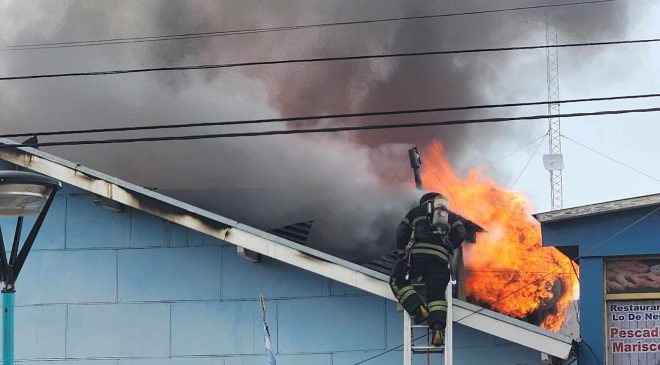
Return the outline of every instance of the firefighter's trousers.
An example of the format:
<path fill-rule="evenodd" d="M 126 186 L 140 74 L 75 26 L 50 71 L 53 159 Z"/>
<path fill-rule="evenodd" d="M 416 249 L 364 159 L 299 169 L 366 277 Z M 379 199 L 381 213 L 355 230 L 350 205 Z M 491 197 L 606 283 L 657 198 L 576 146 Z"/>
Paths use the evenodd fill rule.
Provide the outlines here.
<path fill-rule="evenodd" d="M 423 282 L 426 286 L 426 294 L 428 303 L 429 317 L 428 323 L 430 328 L 445 330 L 447 311 L 446 290 L 450 277 L 450 273 L 447 262 L 436 255 L 424 254 L 415 254 L 413 250 L 410 262 L 409 279 L 405 278 L 406 274 L 407 262 L 405 258 L 399 260 L 395 265 L 390 280 L 390 285 L 396 298 L 403 307 L 411 316 L 415 316 L 420 305 L 425 304 L 411 283 L 411 279 L 417 278 L 421 276 Z"/>

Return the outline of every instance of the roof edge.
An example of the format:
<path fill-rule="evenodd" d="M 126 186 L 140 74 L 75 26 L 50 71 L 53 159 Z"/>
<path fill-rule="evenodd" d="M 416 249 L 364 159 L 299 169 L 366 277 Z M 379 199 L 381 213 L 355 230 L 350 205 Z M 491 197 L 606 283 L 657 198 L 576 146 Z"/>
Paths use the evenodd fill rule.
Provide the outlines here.
<path fill-rule="evenodd" d="M 462 301 L 455 299 L 453 302 L 453 315 L 454 321 L 473 328 L 521 345 L 530 348 L 543 352 L 562 359 L 568 359 L 573 345 L 573 339 L 569 336 L 552 332 L 511 317 Z"/>
<path fill-rule="evenodd" d="M 389 276 L 370 269 L 257 229 L 208 211 L 100 172 L 30 147 L 8 149 L 0 149 L 0 158 L 7 161 L 57 179 L 63 182 L 186 227 L 209 235 L 239 246 L 384 298 L 396 301 L 388 284 Z M 519 320 L 463 301 L 454 300 L 454 317 L 456 322 L 507 340 L 565 359 L 570 351 L 573 342 L 570 337 L 548 331 Z M 14 144 L 12 140 L 0 138 L 0 144 Z"/>
<path fill-rule="evenodd" d="M 0 158 L 9 162 L 58 179 L 66 183 L 131 207 L 160 217 L 171 222 L 182 225 L 226 241 L 227 229 L 241 230 L 325 261 L 342 266 L 381 280 L 389 280 L 386 276 L 378 272 L 314 249 L 280 237 L 195 206 L 178 200 L 79 164 L 31 147 L 21 147 L 9 149 L 0 149 Z M 145 204 L 135 200 L 141 198 L 146 198 L 174 208 L 179 214 L 169 214 L 163 211 L 163 206 L 154 207 L 150 204 Z M 191 222 L 180 214 L 185 213 L 201 219 L 207 223 Z M 0 144 L 12 144 L 17 143 L 10 139 L 0 138 Z M 209 221 L 213 222 L 212 227 L 207 227 Z M 231 242 L 235 244 L 241 247 L 241 243 Z"/>
<path fill-rule="evenodd" d="M 549 223 L 564 220 L 601 214 L 651 206 L 656 205 L 660 205 L 660 194 L 653 194 L 651 195 L 642 196 L 605 202 L 558 210 L 539 213 L 533 215 L 539 223 Z"/>

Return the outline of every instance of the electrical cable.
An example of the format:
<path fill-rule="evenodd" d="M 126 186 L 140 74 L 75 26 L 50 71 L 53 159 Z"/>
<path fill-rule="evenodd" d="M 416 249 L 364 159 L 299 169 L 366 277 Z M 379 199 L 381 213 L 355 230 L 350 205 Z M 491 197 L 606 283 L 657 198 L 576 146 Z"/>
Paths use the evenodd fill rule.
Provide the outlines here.
<path fill-rule="evenodd" d="M 393 181 L 398 174 L 400 170 L 408 159 L 410 158 L 406 155 L 404 157 L 390 180 Z"/>
<path fill-rule="evenodd" d="M 597 244 L 585 253 L 585 254 L 607 242 L 613 238 L 624 232 L 633 226 L 637 224 L 651 215 L 660 209 L 660 206 L 653 211 L 644 216 L 623 229 L 619 231 L 602 241 Z M 355 365 L 359 365 L 366 362 L 376 358 L 403 347 L 403 344 L 395 347 L 378 354 L 354 364 Z M 531 282 L 504 297 L 502 297 L 493 303 L 493 304 L 498 302 L 533 284 L 535 282 Z M 471 313 L 459 319 L 455 320 L 457 323 L 471 316 L 480 312 L 485 309 L 483 307 L 478 310 Z M 556 269 L 550 272 L 545 272 L 544 277 L 556 272 Z M 423 335 L 411 340 L 414 341 L 420 339 L 427 335 Z M 579 258 L 579 256 L 574 259 L 568 261 L 572 263 L 572 261 Z M 590 349 L 593 352 L 589 345 L 585 343 Z M 566 266 L 566 264 L 560 267 Z M 539 279 L 535 280 L 538 281 Z"/>
<path fill-rule="evenodd" d="M 508 274 L 515 273 L 536 274 L 544 274 L 555 273 L 551 271 L 530 271 L 508 270 L 476 270 L 466 269 L 463 271 L 467 272 L 484 273 L 497 273 Z M 571 272 L 562 272 L 556 274 L 567 275 L 573 275 L 573 273 Z"/>
<path fill-rule="evenodd" d="M 404 346 L 404 344 L 402 344 L 397 346 L 368 358 L 354 364 L 355 365 L 359 365 L 366 362 L 379 357 L 388 353 L 396 350 Z M 415 341 L 420 339 L 428 335 L 429 334 L 424 334 L 424 335 L 414 338 L 410 341 Z"/>
<path fill-rule="evenodd" d="M 472 105 L 449 107 L 438 107 L 415 109 L 407 109 L 353 113 L 344 113 L 321 115 L 312 115 L 292 117 L 242 120 L 212 122 L 168 124 L 164 125 L 103 128 L 50 131 L 44 132 L 29 132 L 5 134 L 0 134 L 0 138 L 10 138 L 55 135 L 98 133 L 149 130 L 171 129 L 201 127 L 258 124 L 280 122 L 286 122 L 363 117 L 429 113 L 451 111 L 484 109 L 547 105 L 549 101 L 544 101 Z M 561 104 L 606 101 L 641 99 L 660 97 L 660 93 L 653 93 L 649 94 L 640 94 L 585 98 L 559 100 L 554 103 Z M 506 155 L 503 159 L 510 156 Z"/>
<path fill-rule="evenodd" d="M 429 166 L 430 170 L 438 179 L 438 180 L 448 192 L 453 204 L 458 208 L 458 203 L 449 187 L 445 184 L 443 180 L 440 176 L 438 172 L 434 168 Z M 510 153 L 500 160 L 502 160 L 526 148 L 530 145 L 544 138 L 547 134 L 546 132 L 545 134 L 535 139 L 521 148 L 511 153 Z M 515 272 L 514 270 L 510 272 Z M 397 172 L 398 175 L 398 169 Z M 477 271 L 472 271 L 475 272 Z"/>
<path fill-rule="evenodd" d="M 573 258 L 569 258 L 569 262 L 577 260 L 591 252 L 639 223 L 660 210 L 660 205 L 658 207 L 617 232 L 600 241 L 595 245 L 584 252 L 584 253 Z M 563 265 L 562 265 L 545 275 L 511 292 L 492 303 L 491 305 L 499 302 L 528 287 L 531 285 L 537 285 L 538 281 L 554 273 L 568 265 L 568 263 Z M 454 322 L 459 322 L 486 309 L 483 307 L 458 319 Z"/>
<path fill-rule="evenodd" d="M 578 306 L 577 305 L 576 301 L 573 301 L 573 305 L 576 312 L 576 319 L 579 327 L 581 325 L 580 320 L 580 311 Z M 571 267 L 575 276 L 577 281 L 579 282 L 580 280 L 579 275 L 575 267 L 575 265 L 573 261 L 570 261 Z"/>
<path fill-rule="evenodd" d="M 530 157 L 512 184 L 510 189 L 508 190 L 513 190 L 520 179 L 526 170 L 533 159 L 536 155 L 545 139 L 546 138 L 542 138 L 539 142 L 533 153 L 532 153 Z"/>
<path fill-rule="evenodd" d="M 427 328 L 427 346 L 429 346 L 432 344 L 430 343 L 431 337 L 431 333 L 430 328 Z M 427 360 L 427 364 L 425 365 L 431 365 L 430 362 L 430 351 L 427 350 L 426 354 Z"/>
<path fill-rule="evenodd" d="M 497 303 L 535 283 L 539 280 L 553 274 L 569 274 L 567 273 L 557 273 L 558 269 L 562 269 L 569 264 L 570 264 L 576 277 L 579 281 L 579 276 L 573 264 L 574 261 L 585 255 L 608 242 L 612 239 L 616 237 L 639 223 L 660 210 L 660 205 L 659 207 L 650 212 L 627 226 L 604 239 L 589 249 L 585 251 L 585 253 L 569 260 L 569 263 L 563 265 L 556 269 L 549 272 L 539 272 L 544 275 L 540 278 L 533 281 L 495 301 L 493 304 Z M 377 357 L 381 356 L 403 346 L 402 344 L 381 354 L 369 358 L 355 364 L 358 365 Z M 471 316 L 480 312 L 487 308 L 482 308 L 454 321 L 459 322 Z M 582 340 L 582 341 L 588 348 L 598 363 L 600 364 L 600 361 L 594 351 L 589 344 Z M 465 271 L 471 271 L 470 269 Z M 474 272 L 480 272 L 479 270 Z"/>
<path fill-rule="evenodd" d="M 562 134 L 561 136 L 566 139 L 576 144 L 597 154 L 623 166 L 647 177 L 657 182 L 660 182 L 660 180 L 648 174 L 625 163 L 615 159 L 603 153 L 576 140 L 566 136 Z M 571 265 L 576 276 L 579 281 L 579 276 L 571 260 Z M 579 310 L 576 310 L 578 317 L 578 325 L 579 323 Z M 592 352 L 593 354 L 593 349 L 589 348 Z"/>
<path fill-rule="evenodd" d="M 584 343 L 590 351 L 591 353 L 594 357 L 598 365 L 601 365 L 601 363 L 598 357 L 592 347 L 583 339 L 581 339 L 581 343 Z"/>
<path fill-rule="evenodd" d="M 202 38 L 216 37 L 237 35 L 272 32 L 351 25 L 418 20 L 460 16 L 485 14 L 536 9 L 543 9 L 570 6 L 579 6 L 613 2 L 618 0 L 596 0 L 590 1 L 544 5 L 505 8 L 489 10 L 435 14 L 414 16 L 375 19 L 301 25 L 270 27 L 234 30 L 192 33 L 188 33 L 154 36 L 146 36 L 100 39 L 96 40 L 43 43 L 23 44 L 8 46 L 3 49 L 5 51 L 15 51 L 40 49 L 63 48 L 82 47 L 106 45 L 126 44 L 174 40 Z"/>
<path fill-rule="evenodd" d="M 460 208 L 453 194 L 451 189 L 445 184 L 443 180 L 435 170 L 431 166 L 430 168 L 431 172 L 436 176 L 438 180 L 443 186 L 448 193 L 451 199 L 451 203 L 455 206 L 456 206 L 456 210 L 460 211 Z"/>
<path fill-rule="evenodd" d="M 511 292 L 490 304 L 494 304 L 503 300 L 537 282 L 541 279 L 557 272 L 557 270 L 562 269 L 569 264 L 570 264 L 579 280 L 579 276 L 573 265 L 574 261 L 582 257 L 608 242 L 649 217 L 660 210 L 660 205 L 658 207 L 615 233 L 600 241 L 598 243 L 591 247 L 582 254 L 570 259 L 568 264 L 562 265 L 538 279 L 535 280 Z M 458 319 L 455 320 L 457 323 L 469 317 L 482 311 L 487 308 L 483 307 L 475 311 Z M 377 357 L 385 354 L 403 346 L 404 345 L 400 345 L 383 353 L 357 363 L 354 365 L 358 365 Z M 587 342 L 582 339 L 581 342 L 585 344 L 592 354 L 599 365 L 600 365 L 600 361 L 595 352 Z"/>
<path fill-rule="evenodd" d="M 573 139 L 562 134 L 561 136 L 566 139 L 576 144 L 597 154 L 608 159 L 629 169 L 647 177 L 655 181 L 660 183 L 660 179 L 657 178 L 644 172 L 625 163 L 617 160 L 607 155 L 581 143 Z"/>
<path fill-rule="evenodd" d="M 329 133 L 345 131 L 376 130 L 439 126 L 491 123 L 497 123 L 515 121 L 548 119 L 549 115 L 536 115 L 513 117 L 501 117 L 439 121 L 390 124 L 377 124 L 361 126 L 351 126 L 308 129 L 271 130 L 254 132 L 241 132 L 210 134 L 154 137 L 123 138 L 99 140 L 87 140 L 52 142 L 47 142 L 24 144 L 4 144 L 1 148 L 30 147 L 65 146 L 144 142 L 167 141 L 178 141 L 223 138 L 248 137 L 318 133 Z M 617 115 L 635 113 L 660 112 L 660 107 L 654 108 L 605 110 L 594 112 L 571 113 L 552 115 L 556 118 L 569 118 L 589 116 Z"/>
<path fill-rule="evenodd" d="M 200 70 L 234 68 L 239 67 L 273 65 L 327 62 L 373 59 L 385 59 L 394 58 L 464 54 L 532 50 L 556 48 L 569 48 L 632 44 L 643 44 L 660 42 L 660 37 L 643 39 L 574 43 L 548 45 L 516 46 L 503 47 L 429 51 L 363 55 L 308 58 L 306 59 L 287 59 L 264 61 L 256 61 L 232 63 L 198 65 L 153 67 L 149 68 L 129 69 L 83 72 L 74 72 L 51 74 L 41 74 L 0 77 L 0 81 L 36 79 L 68 77 L 93 76 L 128 74 L 167 71 Z"/>
<path fill-rule="evenodd" d="M 521 147 L 507 154 L 488 165 L 490 165 L 498 163 L 508 158 L 517 153 L 526 149 L 530 146 L 542 139 L 548 135 L 547 131 L 546 133 L 541 136 L 538 137 Z"/>
<path fill-rule="evenodd" d="M 431 166 L 429 166 L 431 172 L 435 175 L 438 180 L 449 194 L 451 201 L 452 204 L 456 206 L 459 211 L 459 207 L 458 203 L 454 196 L 452 191 L 449 188 L 444 182 L 439 173 Z M 529 145 L 543 138 L 547 135 L 547 133 L 536 139 L 524 146 L 521 150 L 525 148 Z M 511 154 L 518 152 L 519 151 L 515 151 Z"/>
<path fill-rule="evenodd" d="M 625 227 L 604 239 L 600 241 L 592 247 L 587 250 L 581 255 L 569 259 L 569 263 L 562 265 L 539 278 L 511 292 L 492 303 L 491 304 L 497 303 L 537 282 L 542 279 L 552 274 L 557 272 L 557 270 L 561 269 L 589 253 L 608 242 L 619 235 L 631 228 L 655 213 L 660 210 L 660 205 L 658 207 Z M 480 309 L 469 314 L 459 319 L 455 320 L 455 322 L 459 322 L 471 316 L 480 312 L 487 308 L 480 308 Z"/>

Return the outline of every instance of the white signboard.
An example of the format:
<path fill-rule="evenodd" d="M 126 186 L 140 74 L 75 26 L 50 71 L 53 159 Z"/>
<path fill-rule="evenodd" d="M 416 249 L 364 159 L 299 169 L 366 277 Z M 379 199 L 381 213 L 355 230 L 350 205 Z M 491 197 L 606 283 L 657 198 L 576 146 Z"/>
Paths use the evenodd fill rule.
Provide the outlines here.
<path fill-rule="evenodd" d="M 609 300 L 607 304 L 607 365 L 653 365 L 660 364 L 660 300 Z"/>

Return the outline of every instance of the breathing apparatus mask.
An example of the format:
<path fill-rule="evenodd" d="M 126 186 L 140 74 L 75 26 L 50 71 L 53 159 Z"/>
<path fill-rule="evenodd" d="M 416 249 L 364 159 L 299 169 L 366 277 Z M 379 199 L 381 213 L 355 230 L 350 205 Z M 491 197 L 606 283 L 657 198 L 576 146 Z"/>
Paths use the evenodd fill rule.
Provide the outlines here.
<path fill-rule="evenodd" d="M 427 215 L 431 227 L 434 232 L 442 233 L 446 233 L 450 230 L 449 217 L 449 203 L 447 197 L 441 194 L 435 193 L 429 193 L 422 197 L 422 202 L 426 202 L 427 206 Z"/>

